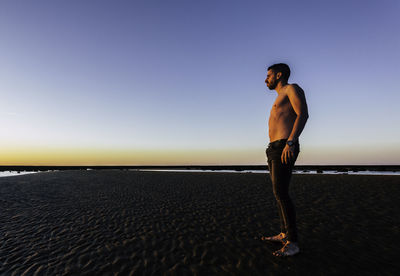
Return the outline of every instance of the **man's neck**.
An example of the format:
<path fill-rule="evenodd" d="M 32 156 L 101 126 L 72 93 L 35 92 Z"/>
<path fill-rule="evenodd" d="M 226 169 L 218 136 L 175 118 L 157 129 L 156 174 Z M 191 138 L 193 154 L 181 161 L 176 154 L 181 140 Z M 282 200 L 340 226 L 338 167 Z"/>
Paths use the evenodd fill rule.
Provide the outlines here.
<path fill-rule="evenodd" d="M 281 81 L 277 84 L 277 85 L 275 89 L 278 94 L 279 94 L 283 91 L 282 89 L 289 83 Z"/>

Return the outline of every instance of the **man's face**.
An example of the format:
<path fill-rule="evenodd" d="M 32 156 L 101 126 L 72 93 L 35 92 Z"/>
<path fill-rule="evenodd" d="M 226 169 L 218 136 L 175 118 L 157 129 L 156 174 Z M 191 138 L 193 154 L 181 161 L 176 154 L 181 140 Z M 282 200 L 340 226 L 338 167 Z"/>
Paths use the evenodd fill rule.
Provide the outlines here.
<path fill-rule="evenodd" d="M 275 72 L 271 70 L 268 70 L 267 73 L 267 77 L 265 81 L 265 82 L 267 86 L 270 90 L 274 90 L 276 88 L 277 84 L 277 80 Z"/>

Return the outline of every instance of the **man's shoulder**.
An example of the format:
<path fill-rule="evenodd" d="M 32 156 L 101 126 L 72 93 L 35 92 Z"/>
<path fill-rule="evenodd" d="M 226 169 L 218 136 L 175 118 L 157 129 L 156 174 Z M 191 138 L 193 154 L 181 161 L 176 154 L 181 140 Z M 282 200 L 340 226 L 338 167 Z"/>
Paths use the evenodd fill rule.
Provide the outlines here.
<path fill-rule="evenodd" d="M 288 88 L 289 87 L 293 89 L 295 89 L 298 90 L 296 89 L 302 90 L 302 88 L 296 83 L 291 83 L 293 84 L 288 84 Z"/>
<path fill-rule="evenodd" d="M 299 93 L 304 94 L 304 90 L 296 83 L 291 83 L 293 84 L 287 84 L 287 90 L 286 88 L 287 93 Z"/>

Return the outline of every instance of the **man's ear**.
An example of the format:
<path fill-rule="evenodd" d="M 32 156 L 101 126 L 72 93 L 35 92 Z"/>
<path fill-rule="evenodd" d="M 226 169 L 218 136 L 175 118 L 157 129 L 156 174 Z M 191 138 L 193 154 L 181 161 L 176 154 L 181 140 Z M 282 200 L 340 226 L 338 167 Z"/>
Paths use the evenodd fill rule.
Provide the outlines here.
<path fill-rule="evenodd" d="M 283 73 L 279 72 L 276 74 L 276 79 L 279 80 L 281 78 L 282 74 Z"/>

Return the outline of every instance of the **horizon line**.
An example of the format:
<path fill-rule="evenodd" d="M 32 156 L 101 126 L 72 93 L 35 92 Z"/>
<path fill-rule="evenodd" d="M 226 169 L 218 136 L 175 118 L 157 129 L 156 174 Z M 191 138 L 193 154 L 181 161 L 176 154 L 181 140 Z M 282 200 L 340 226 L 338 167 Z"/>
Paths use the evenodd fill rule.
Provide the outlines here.
<path fill-rule="evenodd" d="M 258 165 L 0 165 L 0 171 L 8 171 L 12 170 L 16 171 L 24 169 L 25 170 L 29 169 L 34 170 L 53 170 L 60 169 L 58 170 L 79 169 L 186 169 L 225 169 L 248 170 L 261 170 L 268 169 L 268 165 L 264 164 Z M 301 169 L 325 169 L 336 169 L 334 168 L 343 169 L 359 169 L 363 168 L 388 169 L 393 170 L 400 171 L 400 165 L 383 165 L 381 164 L 377 165 L 373 165 L 354 164 L 350 165 L 294 165 L 294 168 Z"/>

